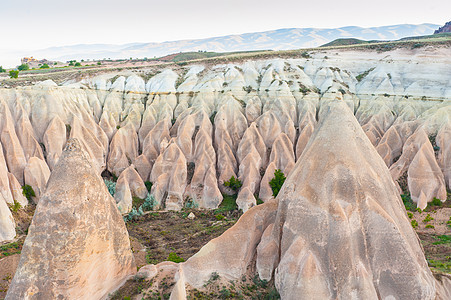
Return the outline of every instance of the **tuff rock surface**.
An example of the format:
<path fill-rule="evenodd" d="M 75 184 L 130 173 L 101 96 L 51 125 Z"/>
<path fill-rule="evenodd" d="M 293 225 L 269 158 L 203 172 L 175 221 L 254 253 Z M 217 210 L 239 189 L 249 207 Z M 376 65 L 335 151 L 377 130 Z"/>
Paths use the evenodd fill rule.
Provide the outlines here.
<path fill-rule="evenodd" d="M 39 201 L 23 247 L 19 265 L 5 299 L 100 299 L 124 281 L 127 276 L 136 272 L 134 258 L 132 254 L 127 230 L 114 200 L 110 195 L 87 153 L 83 150 L 77 139 L 70 139 L 52 173 L 45 191 Z M 4 203 L 0 201 L 0 210 Z"/>
<path fill-rule="evenodd" d="M 265 202 L 273 199 L 269 184 L 276 169 L 281 169 L 287 177 L 299 159 L 329 102 L 340 99 L 348 105 L 367 136 L 389 169 L 393 179 L 399 183 L 399 193 L 409 193 L 419 208 L 424 208 L 434 197 L 444 201 L 450 188 L 451 142 L 449 135 L 451 116 L 451 49 L 447 47 L 426 47 L 418 49 L 398 49 L 391 51 L 322 50 L 310 53 L 311 58 L 262 60 L 212 65 L 173 66 L 163 70 L 152 70 L 150 80 L 145 70 L 87 76 L 77 82 L 70 80 L 59 85 L 50 81 L 13 89 L 0 89 L 0 140 L 2 152 L 0 156 L 0 192 L 7 203 L 13 203 L 11 182 L 31 183 L 37 195 L 44 190 L 49 171 L 54 170 L 68 138 L 77 138 L 99 175 L 106 170 L 118 177 L 132 165 L 139 176 L 128 176 L 127 184 L 121 184 L 118 202 L 129 203 L 133 187 L 142 186 L 142 182 L 150 181 L 153 185 L 151 193 L 156 200 L 158 208 L 180 210 L 187 201 L 193 201 L 202 208 L 216 208 L 222 201 L 222 194 L 233 192 L 223 184 L 233 176 L 243 182 L 237 198 L 239 207 L 245 211 L 256 204 L 256 195 Z M 130 209 L 127 203 L 121 212 L 126 212 Z"/>
<path fill-rule="evenodd" d="M 276 287 L 283 299 L 445 299 L 450 282 L 440 283 L 434 278 L 428 266 L 418 239 L 405 213 L 401 199 L 387 167 L 344 101 L 336 99 L 326 107 L 304 151 L 298 160 L 276 199 L 270 200 L 247 211 L 236 224 L 222 235 L 206 244 L 200 251 L 185 262 L 179 264 L 174 276 L 176 282 L 170 299 L 186 299 L 186 288 L 202 289 L 214 271 L 227 281 L 240 279 L 253 263 L 260 278 L 268 280 L 274 277 Z M 155 266 L 151 265 L 143 268 L 150 279 L 163 270 L 166 262 Z"/>

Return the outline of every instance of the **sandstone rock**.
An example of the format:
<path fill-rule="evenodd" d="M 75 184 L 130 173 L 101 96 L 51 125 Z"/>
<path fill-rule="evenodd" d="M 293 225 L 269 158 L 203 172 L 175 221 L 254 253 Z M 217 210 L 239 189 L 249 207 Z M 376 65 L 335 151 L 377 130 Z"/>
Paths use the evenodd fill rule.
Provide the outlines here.
<path fill-rule="evenodd" d="M 113 199 L 109 194 L 101 178 L 96 172 L 87 153 L 82 150 L 77 140 L 70 140 L 65 149 L 49 180 L 48 187 L 37 206 L 35 214 L 22 250 L 20 262 L 5 299 L 88 299 L 100 299 L 125 280 L 127 276 L 136 272 L 133 256 L 131 252 L 127 231 Z"/>
<path fill-rule="evenodd" d="M 9 185 L 11 191 L 12 197 L 12 199 L 16 201 L 23 207 L 27 206 L 29 203 L 28 204 L 28 199 L 23 195 L 23 191 L 21 186 L 15 177 L 12 173 L 8 173 Z"/>
<path fill-rule="evenodd" d="M 436 137 L 436 141 L 437 145 L 440 149 L 439 148 L 439 153 L 438 162 L 443 172 L 445 180 L 447 186 L 451 191 L 451 122 L 441 128 L 438 133 Z"/>
<path fill-rule="evenodd" d="M 117 181 L 116 188 L 116 192 L 114 197 L 118 205 L 119 211 L 122 213 L 129 213 L 132 208 L 132 197 L 137 197 L 143 199 L 147 196 L 147 190 L 145 185 L 143 181 L 138 173 L 135 169 L 133 164 L 126 169 L 122 172 Z"/>
<path fill-rule="evenodd" d="M 384 162 L 377 153 L 347 106 L 343 101 L 334 101 L 325 111 L 307 147 L 299 159 L 276 199 L 253 208 L 244 214 L 236 224 L 221 236 L 211 241 L 186 262 L 180 264 L 178 273 L 175 277 L 178 281 L 172 297 L 183 295 L 185 284 L 201 289 L 213 271 L 228 280 L 235 280 L 244 275 L 256 254 L 257 271 L 262 279 L 270 279 L 274 273 L 276 287 L 283 299 L 348 299 L 350 294 L 357 298 L 435 299 L 437 293 L 435 280 L 428 267 L 418 240 L 405 214 L 400 197 Z"/>
<path fill-rule="evenodd" d="M 412 199 L 420 209 L 425 209 L 428 202 L 431 202 L 435 198 L 441 199 L 442 201 L 446 201 L 447 193 L 443 174 L 435 159 L 434 152 L 431 143 L 424 143 L 422 147 L 418 151 L 410 165 L 408 171 L 408 186 Z"/>
<path fill-rule="evenodd" d="M 66 142 L 66 138 L 67 134 L 65 125 L 57 115 L 50 123 L 44 133 L 43 138 L 43 143 L 45 147 L 46 156 L 46 160 L 50 170 L 52 170 L 58 161 L 59 158 L 62 153 L 63 148 Z"/>
<path fill-rule="evenodd" d="M 16 236 L 15 227 L 15 222 L 12 215 L 10 210 L 7 205 L 6 201 L 0 193 L 0 242 L 11 240 Z"/>
<path fill-rule="evenodd" d="M 9 109 L 4 101 L 0 100 L 0 129 L 1 133 L 0 138 L 3 148 L 5 159 L 8 166 L 8 170 L 15 175 L 22 185 L 24 181 L 23 176 L 23 171 L 27 162 L 21 145 L 19 140 L 16 134 L 14 123 Z"/>
<path fill-rule="evenodd" d="M 11 193 L 7 167 L 6 162 L 4 158 L 3 152 L 3 148 L 1 142 L 0 143 L 0 196 L 1 194 L 3 200 L 7 203 L 12 204 L 14 199 Z"/>
<path fill-rule="evenodd" d="M 185 156 L 176 143 L 171 143 L 161 155 L 156 160 L 150 176 L 150 180 L 153 184 L 151 192 L 155 197 L 158 207 L 165 207 L 169 210 L 180 210 L 183 206 L 183 193 L 186 187 L 187 169 L 187 165 Z"/>
<path fill-rule="evenodd" d="M 24 171 L 25 184 L 30 185 L 33 189 L 35 193 L 36 197 L 33 197 L 33 201 L 37 204 L 40 198 L 43 194 L 46 188 L 47 182 L 50 176 L 50 171 L 48 167 L 44 161 L 36 157 L 29 158 L 29 160 Z"/>
<path fill-rule="evenodd" d="M 108 158 L 108 170 L 117 176 L 121 175 L 121 172 L 130 166 L 138 155 L 138 137 L 135 129 L 133 125 L 130 123 L 125 126 L 126 127 L 121 127 L 116 133 L 113 138 L 110 144 L 110 152 Z"/>

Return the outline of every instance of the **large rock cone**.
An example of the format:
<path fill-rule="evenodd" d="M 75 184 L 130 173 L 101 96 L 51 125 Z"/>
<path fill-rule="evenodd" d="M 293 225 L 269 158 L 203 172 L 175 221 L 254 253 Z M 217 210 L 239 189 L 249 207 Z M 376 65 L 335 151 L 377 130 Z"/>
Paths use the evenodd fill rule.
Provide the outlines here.
<path fill-rule="evenodd" d="M 127 276 L 137 271 L 131 250 L 127 230 L 113 198 L 109 194 L 105 185 L 76 139 L 69 140 L 63 153 L 51 175 L 45 192 L 38 203 L 23 249 L 19 265 L 8 292 L 6 299 L 99 299 L 123 282 Z"/>
<path fill-rule="evenodd" d="M 238 223 L 218 238 L 211 241 L 186 262 L 181 264 L 177 276 L 178 280 L 171 299 L 181 299 L 185 297 L 184 288 L 186 284 L 200 289 L 214 271 L 227 280 L 237 280 L 245 273 L 256 257 L 256 269 L 261 279 L 271 279 L 274 275 L 276 287 L 283 299 L 435 299 L 437 295 L 436 282 L 428 267 L 418 239 L 407 218 L 395 185 L 385 164 L 344 101 L 333 101 L 325 111 L 310 140 L 276 199 L 251 209 L 243 215 Z"/>
<path fill-rule="evenodd" d="M 279 203 L 278 212 L 272 234 L 261 242 L 271 246 L 270 240 L 278 245 L 278 252 L 268 254 L 263 246 L 257 257 L 258 270 L 264 274 L 271 274 L 274 256 L 279 263 L 275 271 L 276 286 L 283 299 L 299 299 L 299 295 L 306 299 L 345 299 L 349 298 L 364 299 L 435 299 L 435 281 L 428 267 L 418 239 L 407 218 L 396 188 L 385 164 L 344 102 L 332 102 L 293 171 L 287 179 L 278 197 Z"/>

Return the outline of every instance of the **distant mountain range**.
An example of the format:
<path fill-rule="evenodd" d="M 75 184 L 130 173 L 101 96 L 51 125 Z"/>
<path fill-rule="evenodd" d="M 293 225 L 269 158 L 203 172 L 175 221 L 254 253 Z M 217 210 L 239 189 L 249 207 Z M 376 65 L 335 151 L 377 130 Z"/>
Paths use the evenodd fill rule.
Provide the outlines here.
<path fill-rule="evenodd" d="M 158 57 L 173 53 L 204 50 L 203 51 L 225 52 L 259 50 L 285 50 L 303 48 L 316 47 L 340 38 L 355 38 L 365 40 L 394 40 L 410 36 L 431 34 L 440 26 L 433 24 L 422 24 L 418 25 L 403 24 L 399 25 L 365 28 L 351 26 L 332 29 L 304 28 L 293 28 L 253 33 L 249 33 L 193 40 L 170 41 L 159 43 L 136 43 L 120 45 L 99 44 L 79 45 L 47 48 L 33 53 L 34 57 L 64 61 L 75 59 L 98 59 L 109 58 L 114 59 L 131 57 L 136 58 L 148 57 L 149 58 Z"/>

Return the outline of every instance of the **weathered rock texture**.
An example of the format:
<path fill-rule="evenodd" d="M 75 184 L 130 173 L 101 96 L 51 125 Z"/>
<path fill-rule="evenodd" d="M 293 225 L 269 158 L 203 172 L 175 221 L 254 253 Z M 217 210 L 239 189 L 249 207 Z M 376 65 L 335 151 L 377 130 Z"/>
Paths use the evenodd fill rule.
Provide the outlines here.
<path fill-rule="evenodd" d="M 76 139 L 71 139 L 68 143 L 50 177 L 48 185 L 38 204 L 24 244 L 19 265 L 9 289 L 6 299 L 99 299 L 123 282 L 127 276 L 137 271 L 135 265 L 126 228 L 115 202 L 108 192 L 101 177 L 97 173 L 89 158 Z"/>
<path fill-rule="evenodd" d="M 437 283 L 428 266 L 418 239 L 407 218 L 397 189 L 383 160 L 379 155 L 344 101 L 336 100 L 326 107 L 312 137 L 276 199 L 253 208 L 246 212 L 235 225 L 219 237 L 211 241 L 186 262 L 180 264 L 174 278 L 177 282 L 170 299 L 186 299 L 185 287 L 201 289 L 214 271 L 226 280 L 238 280 L 249 270 L 249 266 L 255 262 L 255 268 L 261 279 L 269 280 L 274 277 L 276 287 L 283 299 L 435 299 L 442 296 L 437 291 Z"/>
<path fill-rule="evenodd" d="M 257 195 L 265 202 L 273 198 L 268 182 L 272 179 L 275 169 L 281 169 L 287 176 L 301 156 L 328 103 L 341 98 L 354 113 L 360 125 L 389 168 L 394 180 L 402 181 L 400 193 L 410 193 L 421 209 L 435 197 L 445 201 L 446 189 L 450 189 L 450 145 L 449 132 L 451 109 L 451 49 L 447 47 L 426 47 L 418 49 L 402 49 L 381 52 L 342 50 L 327 50 L 310 53 L 311 58 L 266 60 L 208 66 L 195 65 L 163 70 L 147 80 L 130 71 L 117 74 L 105 74 L 58 86 L 51 82 L 13 89 L 0 89 L 0 136 L 4 159 L 0 158 L 0 192 L 11 202 L 5 172 L 11 173 L 21 185 L 27 182 L 31 167 L 40 169 L 32 180 L 37 191 L 45 185 L 45 163 L 53 171 L 68 137 L 76 137 L 89 155 L 98 174 L 107 169 L 118 177 L 133 164 L 141 180 L 128 179 L 128 186 L 135 186 L 147 181 L 153 182 L 152 193 L 161 208 L 180 210 L 187 200 L 194 200 L 200 207 L 215 208 L 222 202 L 222 193 L 231 193 L 223 184 L 233 176 L 239 178 L 243 184 L 238 196 L 238 204 L 244 211 L 255 205 Z M 129 195 L 126 185 L 121 185 L 125 194 Z M 140 70 L 151 74 L 156 70 Z"/>

